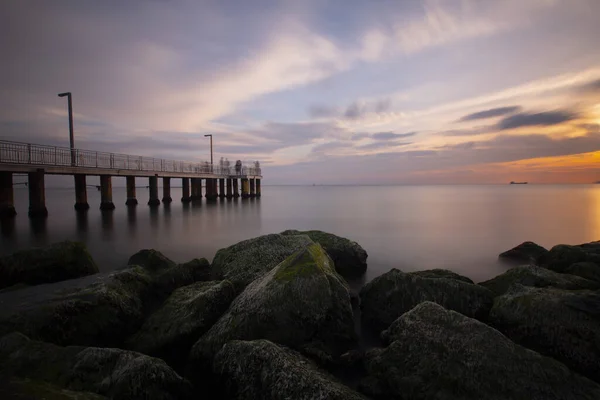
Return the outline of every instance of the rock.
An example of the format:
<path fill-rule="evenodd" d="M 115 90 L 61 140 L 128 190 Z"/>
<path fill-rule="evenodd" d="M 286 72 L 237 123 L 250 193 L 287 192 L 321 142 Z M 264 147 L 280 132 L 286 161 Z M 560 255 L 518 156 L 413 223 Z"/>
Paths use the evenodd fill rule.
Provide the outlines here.
<path fill-rule="evenodd" d="M 363 325 L 375 331 L 379 332 L 386 328 L 396 319 L 404 313 L 423 301 L 433 301 L 447 308 L 481 320 L 486 318 L 493 301 L 493 295 L 491 291 L 481 286 L 468 283 L 461 280 L 438 277 L 433 278 L 420 276 L 423 272 L 419 274 L 402 272 L 397 269 L 392 270 L 376 278 L 363 287 L 360 293 Z"/>
<path fill-rule="evenodd" d="M 569 274 L 575 275 L 583 278 L 597 282 L 600 282 L 600 264 L 595 263 L 591 262 L 578 262 L 571 265 L 564 270 L 564 273 Z"/>
<path fill-rule="evenodd" d="M 171 268 L 177 264 L 171 260 L 158 251 L 153 249 L 144 249 L 131 256 L 128 261 L 129 266 L 139 265 L 151 272 L 157 272 Z"/>
<path fill-rule="evenodd" d="M 6 287 L 18 284 L 35 285 L 60 281 L 94 274 L 99 272 L 98 268 L 84 244 L 79 242 L 64 241 L 42 248 L 35 248 L 16 252 L 11 255 L 0 258 L 0 289 Z"/>
<path fill-rule="evenodd" d="M 134 352 L 111 348 L 80 347 L 76 346 L 62 347 L 47 343 L 30 340 L 22 334 L 13 333 L 0 338 L 0 369 L 3 375 L 35 380 L 73 391 L 91 392 L 114 399 L 158 399 L 163 400 L 189 398 L 191 387 L 188 382 L 175 373 L 164 361 Z"/>
<path fill-rule="evenodd" d="M 333 261 L 337 272 L 341 275 L 348 278 L 354 278 L 362 276 L 367 271 L 367 252 L 357 243 L 348 239 L 326 232 L 315 230 L 306 231 L 288 230 L 281 233 L 283 235 L 306 235 L 316 243 L 319 243 L 329 255 Z"/>
<path fill-rule="evenodd" d="M 365 365 L 368 374 L 358 388 L 374 399 L 410 399 L 421 400 L 438 399 L 453 400 L 486 399 L 490 400 L 521 399 L 543 400 L 550 399 L 573 399 L 590 400 L 600 398 L 600 386 L 593 382 L 572 372 L 560 362 L 540 355 L 516 344 L 494 329 L 480 322 L 453 311 L 449 311 L 432 302 L 423 302 L 397 319 L 384 334 L 390 344 L 387 348 L 372 350 L 366 354 Z"/>
<path fill-rule="evenodd" d="M 105 400 L 108 398 L 89 392 L 73 391 L 61 388 L 57 386 L 45 382 L 41 382 L 29 379 L 20 379 L 13 376 L 9 377 L 4 377 L 0 376 L 0 398 L 4 399 L 19 400 L 37 400 L 41 399 L 64 400 Z"/>
<path fill-rule="evenodd" d="M 333 377 L 317 368 L 312 362 L 293 350 L 278 346 L 267 340 L 244 341 L 234 340 L 224 345 L 215 358 L 214 370 L 224 381 L 223 386 L 229 399 L 245 399 L 284 400 L 288 399 L 309 400 L 315 399 L 342 400 L 367 400 L 363 396 L 338 382 Z"/>
<path fill-rule="evenodd" d="M 513 284 L 517 283 L 524 286 L 537 287 L 552 287 L 571 290 L 586 289 L 596 289 L 600 288 L 600 283 L 592 281 L 573 275 L 559 273 L 540 267 L 530 265 L 514 267 L 510 269 L 506 272 L 490 280 L 478 284 L 489 289 L 497 295 L 505 293 Z"/>
<path fill-rule="evenodd" d="M 548 250 L 541 246 L 533 242 L 528 241 L 524 242 L 513 248 L 500 254 L 499 257 L 500 258 L 522 263 L 537 263 L 540 257 L 548 253 Z"/>
<path fill-rule="evenodd" d="M 425 278 L 443 278 L 454 279 L 462 281 L 468 283 L 473 284 L 474 282 L 469 278 L 448 270 L 442 269 L 433 269 L 431 270 L 427 270 L 410 272 L 409 274 Z"/>
<path fill-rule="evenodd" d="M 265 339 L 299 350 L 326 363 L 346 351 L 356 343 L 356 335 L 354 329 L 353 317 L 348 290 L 342 278 L 335 272 L 332 261 L 320 245 L 313 243 L 289 257 L 262 277 L 254 281 L 234 300 L 229 309 L 192 348 L 191 359 L 193 363 L 200 365 L 208 363 L 226 342 L 233 340 L 248 340 Z"/>
<path fill-rule="evenodd" d="M 200 336 L 208 330 L 226 310 L 235 296 L 235 291 L 232 284 L 228 281 L 212 281 L 208 282 L 199 282 L 175 290 L 159 310 L 152 314 L 145 322 L 140 330 L 128 340 L 128 348 L 136 351 L 163 359 L 171 365 L 181 365 L 187 358 L 190 349 Z"/>
<path fill-rule="evenodd" d="M 600 264 L 600 254 L 594 251 L 595 246 L 591 245 L 572 246 L 570 245 L 556 245 L 547 253 L 540 257 L 539 261 L 539 265 L 559 273 L 565 272 L 567 268 L 573 264 L 583 262 L 591 262 L 596 264 Z"/>
<path fill-rule="evenodd" d="M 562 362 L 574 370 L 600 383 L 600 293 L 586 290 L 572 291 L 550 288 L 532 288 L 514 284 L 507 293 L 496 298 L 489 317 L 490 324 L 518 343 Z"/>
<path fill-rule="evenodd" d="M 286 236 L 275 234 L 270 234 L 240 242 L 236 244 L 220 250 L 216 254 L 212 263 L 212 279 L 217 280 L 228 280 L 234 284 L 236 291 L 241 292 L 250 282 L 268 272 L 292 254 L 314 242 L 306 235 L 292 236 Z"/>
<path fill-rule="evenodd" d="M 209 261 L 204 258 L 200 259 L 194 259 L 186 263 L 172 266 L 165 269 L 161 269 L 158 273 L 154 275 L 152 285 L 152 291 L 167 296 L 177 288 L 191 284 L 200 281 L 206 281 L 210 280 L 211 272 Z"/>

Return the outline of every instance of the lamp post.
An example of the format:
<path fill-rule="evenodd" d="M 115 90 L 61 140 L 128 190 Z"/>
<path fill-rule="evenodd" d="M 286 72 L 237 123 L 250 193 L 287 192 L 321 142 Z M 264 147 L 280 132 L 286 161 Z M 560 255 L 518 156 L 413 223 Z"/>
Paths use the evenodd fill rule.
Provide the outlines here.
<path fill-rule="evenodd" d="M 72 100 L 72 96 L 71 92 L 66 92 L 58 94 L 59 97 L 63 97 L 67 96 L 68 100 L 69 127 L 70 137 L 71 160 L 71 165 L 75 167 L 76 161 L 75 153 L 74 136 L 73 123 Z"/>
<path fill-rule="evenodd" d="M 210 145 L 211 163 L 211 174 L 213 171 L 213 135 L 211 134 L 206 134 L 205 137 L 210 137 Z"/>

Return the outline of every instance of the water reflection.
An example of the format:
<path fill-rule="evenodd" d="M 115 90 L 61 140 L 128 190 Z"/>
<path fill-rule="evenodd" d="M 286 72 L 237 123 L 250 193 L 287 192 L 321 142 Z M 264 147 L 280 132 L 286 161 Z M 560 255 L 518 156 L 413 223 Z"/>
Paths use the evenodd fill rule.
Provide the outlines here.
<path fill-rule="evenodd" d="M 87 210 L 83 211 L 76 212 L 76 222 L 77 232 L 83 234 L 87 233 L 88 229 L 88 211 Z"/>
<path fill-rule="evenodd" d="M 30 231 L 32 239 L 36 241 L 40 240 L 45 238 L 47 233 L 47 218 L 29 218 Z"/>
<path fill-rule="evenodd" d="M 154 229 L 158 228 L 159 224 L 158 219 L 159 210 L 158 207 L 149 207 L 150 221 L 150 226 Z"/>
<path fill-rule="evenodd" d="M 104 241 L 109 241 L 113 239 L 114 235 L 114 212 L 111 210 L 107 211 L 101 211 L 101 215 L 102 237 Z"/>
<path fill-rule="evenodd" d="M 136 229 L 137 215 L 137 207 L 127 207 L 127 219 L 128 231 L 130 234 L 134 234 Z"/>
<path fill-rule="evenodd" d="M 0 233 L 1 233 L 3 237 L 9 238 L 13 236 L 15 234 L 16 218 L 12 217 L 14 218 L 4 218 L 0 219 Z"/>

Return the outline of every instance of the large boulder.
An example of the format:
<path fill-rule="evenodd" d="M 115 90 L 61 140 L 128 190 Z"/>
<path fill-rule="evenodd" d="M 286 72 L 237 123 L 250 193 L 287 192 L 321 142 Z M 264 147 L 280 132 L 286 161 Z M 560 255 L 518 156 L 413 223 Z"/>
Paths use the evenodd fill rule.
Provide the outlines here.
<path fill-rule="evenodd" d="M 279 346 L 267 340 L 243 341 L 234 340 L 225 344 L 215 357 L 214 371 L 223 381 L 223 388 L 228 399 L 249 400 L 259 399 L 270 400 L 284 400 L 288 399 L 309 400 L 317 399 L 342 400 L 366 400 L 363 396 L 338 382 L 330 375 L 322 371 L 310 361 L 295 351 Z"/>
<path fill-rule="evenodd" d="M 175 266 L 175 262 L 171 260 L 165 256 L 160 252 L 154 249 L 143 249 L 131 256 L 128 261 L 128 265 L 132 266 L 136 265 L 141 266 L 147 270 L 152 272 L 156 272 L 164 270 L 171 268 Z"/>
<path fill-rule="evenodd" d="M 600 283 L 596 282 L 573 275 L 559 273 L 540 267 L 530 265 L 514 267 L 510 269 L 506 272 L 490 280 L 479 283 L 479 284 L 493 291 L 496 295 L 500 295 L 506 292 L 513 284 L 517 283 L 525 286 L 536 287 L 553 287 L 563 289 L 570 289 L 574 290 L 581 289 L 596 289 L 600 288 Z"/>
<path fill-rule="evenodd" d="M 237 291 L 241 292 L 247 285 L 257 278 L 268 272 L 292 254 L 308 245 L 313 243 L 311 239 L 305 235 L 286 236 L 277 234 L 270 234 L 243 241 L 218 251 L 215 256 L 212 263 L 212 279 L 217 280 L 228 280 L 233 283 Z"/>
<path fill-rule="evenodd" d="M 549 251 L 541 246 L 533 242 L 527 241 L 511 249 L 500 254 L 499 258 L 521 263 L 537 263 L 541 256 L 545 255 Z"/>
<path fill-rule="evenodd" d="M 0 337 L 0 370 L 3 375 L 45 383 L 76 392 L 91 392 L 114 399 L 154 399 L 161 400 L 190 398 L 191 388 L 188 382 L 174 372 L 164 361 L 137 353 L 113 348 L 80 347 L 76 346 L 62 347 L 47 343 L 31 340 L 19 333 L 14 333 Z"/>
<path fill-rule="evenodd" d="M 358 388 L 374 399 L 455 400 L 480 400 L 529 399 L 536 400 L 559 399 L 570 400 L 574 399 L 589 400 L 600 398 L 600 386 L 593 382 L 572 372 L 560 362 L 531 351 L 514 343 L 496 330 L 476 320 L 446 309 L 432 302 L 424 302 L 397 319 L 383 335 L 389 344 L 388 348 L 371 350 L 366 354 L 365 363 L 367 375 Z"/>
<path fill-rule="evenodd" d="M 564 274 L 570 274 L 574 275 L 590 280 L 597 282 L 600 282 L 600 264 L 595 263 L 591 262 L 579 262 L 572 264 L 564 270 Z"/>
<path fill-rule="evenodd" d="M 409 272 L 409 274 L 425 278 L 444 278 L 460 280 L 461 281 L 472 284 L 474 283 L 470 278 L 466 277 L 452 271 L 443 269 L 433 269 L 429 270 L 426 270 Z"/>
<path fill-rule="evenodd" d="M 214 356 L 226 342 L 233 340 L 247 340 L 266 339 L 301 351 L 311 355 L 324 362 L 329 362 L 355 344 L 356 339 L 349 293 L 344 280 L 335 272 L 332 261 L 320 245 L 313 243 L 289 257 L 262 277 L 251 283 L 233 302 L 228 310 L 194 346 L 191 353 L 191 361 L 199 365 L 210 363 Z"/>
<path fill-rule="evenodd" d="M 357 243 L 346 238 L 329 233 L 317 230 L 304 231 L 288 230 L 281 233 L 283 235 L 306 235 L 315 242 L 320 244 L 330 256 L 334 263 L 336 271 L 341 275 L 348 278 L 354 278 L 359 277 L 365 273 L 367 269 L 367 252 Z"/>
<path fill-rule="evenodd" d="M 592 244 L 575 246 L 563 244 L 554 246 L 548 253 L 539 258 L 539 265 L 559 273 L 565 272 L 567 268 L 573 264 L 583 262 L 590 262 L 600 265 L 600 253 L 596 252 L 596 247 Z"/>
<path fill-rule="evenodd" d="M 145 321 L 141 329 L 128 340 L 128 347 L 136 351 L 163 359 L 171 365 L 181 366 L 186 359 L 191 347 L 218 319 L 225 312 L 235 296 L 235 291 L 232 284 L 228 281 L 212 281 L 208 282 L 199 282 L 175 290 L 162 306 Z"/>
<path fill-rule="evenodd" d="M 41 399 L 62 400 L 107 400 L 107 397 L 99 395 L 94 393 L 68 390 L 55 385 L 44 382 L 37 381 L 25 378 L 19 378 L 12 376 L 4 377 L 0 375 L 0 398 L 14 400 L 37 400 Z"/>
<path fill-rule="evenodd" d="M 42 248 L 35 248 L 16 252 L 8 256 L 0 257 L 0 289 L 6 287 L 18 284 L 33 285 L 56 282 L 94 274 L 99 272 L 98 268 L 84 244 L 79 242 L 64 241 Z"/>
<path fill-rule="evenodd" d="M 467 316 L 485 320 L 493 302 L 493 292 L 481 286 L 468 283 L 463 280 L 439 276 L 429 277 L 424 273 L 404 273 L 397 269 L 393 269 L 388 272 L 376 278 L 363 287 L 360 293 L 363 325 L 372 330 L 379 332 L 388 327 L 391 323 L 405 312 L 424 301 L 432 301 L 452 310 L 459 312 Z"/>
<path fill-rule="evenodd" d="M 550 288 L 534 288 L 517 285 L 512 286 L 508 292 L 496 298 L 489 316 L 490 323 L 516 342 L 541 353 L 555 358 L 581 374 L 600 382 L 600 292 L 586 290 L 572 291 Z"/>

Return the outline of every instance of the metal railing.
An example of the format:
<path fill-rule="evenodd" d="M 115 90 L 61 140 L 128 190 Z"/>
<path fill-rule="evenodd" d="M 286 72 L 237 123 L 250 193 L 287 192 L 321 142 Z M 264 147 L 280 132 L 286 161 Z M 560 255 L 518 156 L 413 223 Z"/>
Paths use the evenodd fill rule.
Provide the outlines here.
<path fill-rule="evenodd" d="M 198 163 L 160 159 L 147 157 L 94 151 L 61 147 L 0 140 L 0 164 L 24 164 L 29 165 L 75 167 L 157 172 L 210 174 L 222 176 L 245 175 L 261 176 L 261 169 L 256 162 L 243 162 L 237 165 L 228 161 L 211 166 L 207 161 Z"/>

